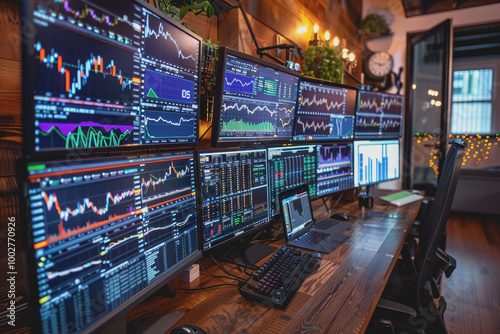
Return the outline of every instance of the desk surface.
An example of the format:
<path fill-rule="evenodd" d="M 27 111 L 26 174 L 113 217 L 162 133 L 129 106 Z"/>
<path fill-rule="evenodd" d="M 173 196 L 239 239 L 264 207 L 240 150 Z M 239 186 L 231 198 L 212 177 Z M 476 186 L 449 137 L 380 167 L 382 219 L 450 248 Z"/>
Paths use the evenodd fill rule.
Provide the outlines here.
<path fill-rule="evenodd" d="M 350 238 L 342 245 L 329 254 L 323 254 L 320 267 L 317 272 L 306 279 L 286 309 L 282 310 L 247 300 L 240 296 L 237 286 L 224 286 L 198 291 L 177 291 L 176 298 L 156 297 L 138 307 L 126 316 L 129 321 L 161 315 L 169 312 L 182 311 L 187 313 L 176 326 L 184 324 L 194 324 L 210 333 L 292 333 L 304 331 L 318 333 L 329 332 L 364 333 L 406 237 L 420 207 L 420 201 L 398 208 L 376 198 L 374 209 L 360 211 L 357 203 L 343 203 L 333 211 L 358 216 L 359 219 L 352 222 L 352 227 L 343 232 Z M 200 270 L 201 277 L 190 283 L 181 283 L 180 288 L 193 289 L 225 283 L 236 284 L 234 280 L 215 278 Z M 213 275 L 227 276 L 208 259 L 202 259 L 201 263 Z M 231 264 L 220 263 L 225 269 L 246 280 L 248 277 Z M 320 200 L 314 203 L 316 217 L 321 218 L 328 215 Z M 372 212 L 397 215 L 399 219 L 384 217 L 380 215 L 375 216 Z M 280 248 L 284 243 L 284 238 L 272 244 Z M 266 257 L 258 265 L 270 258 Z"/>

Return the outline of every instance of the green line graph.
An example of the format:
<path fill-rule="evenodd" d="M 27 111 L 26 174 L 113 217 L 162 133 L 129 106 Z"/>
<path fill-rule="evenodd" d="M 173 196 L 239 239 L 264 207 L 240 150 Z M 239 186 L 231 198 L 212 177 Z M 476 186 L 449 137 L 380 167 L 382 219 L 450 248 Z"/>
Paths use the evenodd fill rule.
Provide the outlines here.
<path fill-rule="evenodd" d="M 49 131 L 45 132 L 41 131 L 42 136 L 49 136 L 53 131 L 65 141 L 65 148 L 80 148 L 103 147 L 110 147 L 122 145 L 122 141 L 126 140 L 130 136 L 132 131 L 128 130 L 123 133 L 117 132 L 111 129 L 108 134 L 93 127 L 89 127 L 85 132 L 82 127 L 77 127 L 76 132 L 70 132 L 67 136 L 63 135 L 57 127 L 51 127 Z"/>

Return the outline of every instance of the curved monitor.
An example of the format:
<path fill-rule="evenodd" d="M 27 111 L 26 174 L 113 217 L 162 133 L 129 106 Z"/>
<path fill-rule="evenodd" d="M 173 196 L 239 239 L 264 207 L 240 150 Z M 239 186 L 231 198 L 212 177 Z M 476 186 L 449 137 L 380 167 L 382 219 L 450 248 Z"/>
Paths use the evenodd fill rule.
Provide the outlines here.
<path fill-rule="evenodd" d="M 81 0 L 52 2 L 36 0 L 23 1 L 24 28 L 32 31 L 23 42 L 23 93 L 24 147 L 27 156 L 68 153 L 93 153 L 120 149 L 127 146 L 195 146 L 198 141 L 198 134 L 201 38 L 160 11 L 142 1 L 118 0 L 91 2 Z"/>
<path fill-rule="evenodd" d="M 354 126 L 357 92 L 356 88 L 330 82 L 307 77 L 301 79 L 293 137 L 293 141 L 326 141 L 352 139 L 354 136 Z"/>
<path fill-rule="evenodd" d="M 360 90 L 358 94 L 358 106 L 356 112 L 356 118 L 355 135 L 356 139 L 387 139 L 400 138 L 402 134 L 404 103 L 404 96 L 400 95 L 387 94 L 379 92 L 365 91 Z"/>
<path fill-rule="evenodd" d="M 400 159 L 399 140 L 371 140 L 369 141 L 354 141 L 354 182 L 355 186 L 362 186 L 400 178 Z"/>
<path fill-rule="evenodd" d="M 74 160 L 30 162 L 25 167 L 26 177 L 23 185 L 28 222 L 23 228 L 28 264 L 30 300 L 34 317 L 39 323 L 40 329 L 34 328 L 33 332 L 54 333 L 94 332 L 115 321 L 123 320 L 126 312 L 164 285 L 201 256 L 198 246 L 194 151 L 172 151 L 165 153 Z"/>
<path fill-rule="evenodd" d="M 217 84 L 215 90 L 214 113 L 212 136 L 212 147 L 252 146 L 269 143 L 273 144 L 291 142 L 293 128 L 300 74 L 285 67 L 262 60 L 228 48 L 220 48 L 217 78 Z"/>
<path fill-rule="evenodd" d="M 213 249 L 240 238 L 262 227 L 269 222 L 268 174 L 266 149 L 238 150 L 198 151 L 201 209 L 200 225 L 201 239 L 201 245 L 203 250 Z"/>

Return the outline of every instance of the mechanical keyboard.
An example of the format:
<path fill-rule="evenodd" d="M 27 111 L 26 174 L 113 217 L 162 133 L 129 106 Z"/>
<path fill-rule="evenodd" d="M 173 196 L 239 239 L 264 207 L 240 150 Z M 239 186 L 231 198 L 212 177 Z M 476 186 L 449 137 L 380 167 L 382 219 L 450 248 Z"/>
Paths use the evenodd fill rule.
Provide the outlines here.
<path fill-rule="evenodd" d="M 283 245 L 266 263 L 261 266 L 247 282 L 244 286 L 240 287 L 240 292 L 243 297 L 265 303 L 270 303 L 279 308 L 285 308 L 298 290 L 305 278 L 319 267 L 319 260 L 310 256 L 312 255 Z"/>

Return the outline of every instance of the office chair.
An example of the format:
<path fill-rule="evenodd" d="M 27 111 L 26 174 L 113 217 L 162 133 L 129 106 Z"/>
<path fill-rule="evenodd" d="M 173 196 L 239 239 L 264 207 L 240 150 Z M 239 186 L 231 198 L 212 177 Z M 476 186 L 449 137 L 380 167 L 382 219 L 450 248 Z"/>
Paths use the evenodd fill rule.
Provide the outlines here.
<path fill-rule="evenodd" d="M 446 277 L 450 277 L 456 266 L 456 262 L 454 258 L 447 254 L 439 247 L 446 224 L 456 188 L 463 155 L 463 148 L 467 145 L 461 140 L 451 140 L 451 146 L 445 159 L 433 204 L 421 227 L 420 234 L 417 261 L 419 265 L 412 280 L 408 279 L 402 286 L 403 290 L 399 297 L 392 300 L 386 299 L 384 293 L 380 300 L 374 313 L 368 332 L 389 333 L 396 333 L 402 331 L 413 333 L 447 333 L 443 315 L 446 308 L 446 299 L 440 295 L 435 279 L 435 270 L 442 270 Z M 439 307 L 435 306 L 434 299 L 439 299 Z"/>

